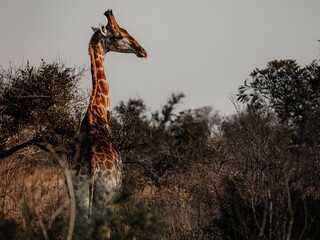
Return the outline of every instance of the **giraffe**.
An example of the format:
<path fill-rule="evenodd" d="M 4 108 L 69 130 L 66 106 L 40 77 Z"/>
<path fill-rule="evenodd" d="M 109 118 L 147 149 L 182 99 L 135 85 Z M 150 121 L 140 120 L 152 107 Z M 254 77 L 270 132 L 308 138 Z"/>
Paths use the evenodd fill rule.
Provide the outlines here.
<path fill-rule="evenodd" d="M 107 25 L 99 24 L 99 28 L 91 28 L 94 32 L 89 43 L 89 52 L 91 63 L 92 85 L 92 93 L 86 113 L 82 121 L 76 141 L 69 157 L 70 166 L 73 173 L 73 181 L 76 199 L 77 217 L 82 217 L 89 220 L 95 208 L 99 214 L 106 214 L 109 209 L 112 208 L 112 198 L 116 189 L 121 185 L 122 173 L 122 163 L 119 150 L 115 146 L 110 137 L 109 123 L 110 117 L 110 102 L 109 87 L 104 70 L 104 59 L 106 54 L 111 51 L 126 53 L 132 53 L 141 58 L 147 58 L 147 53 L 135 39 L 124 29 L 119 26 L 111 10 L 107 10 L 104 14 L 107 18 Z"/>

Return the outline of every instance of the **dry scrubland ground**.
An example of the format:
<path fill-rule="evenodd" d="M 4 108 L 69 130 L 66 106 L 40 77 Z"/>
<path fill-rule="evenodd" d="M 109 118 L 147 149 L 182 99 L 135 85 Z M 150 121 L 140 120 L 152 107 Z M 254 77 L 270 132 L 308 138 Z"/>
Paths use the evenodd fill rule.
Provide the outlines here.
<path fill-rule="evenodd" d="M 5 217 L 13 219 L 25 228 L 29 225 L 39 225 L 38 221 L 41 220 L 45 222 L 48 228 L 52 227 L 53 222 L 59 218 L 64 217 L 69 213 L 67 203 L 69 202 L 63 174 L 60 168 L 52 163 L 46 163 L 45 161 L 31 160 L 22 156 L 19 158 L 8 158 L 0 162 L 0 179 L 1 210 Z M 29 211 L 33 212 L 33 217 L 25 215 L 30 215 L 25 211 Z M 28 220 L 33 222 L 27 223 Z M 63 211 L 61 208 L 64 206 Z"/>
<path fill-rule="evenodd" d="M 3 160 L 0 163 L 0 206 L 2 220 L 14 220 L 22 230 L 26 236 L 42 239 L 41 223 L 49 233 L 53 232 L 54 239 L 64 239 L 67 232 L 68 221 L 70 214 L 70 205 L 63 173 L 58 164 L 46 154 L 39 152 L 32 147 Z M 125 177 L 123 191 L 131 193 L 124 202 L 120 203 L 119 215 L 134 212 L 139 215 L 135 209 L 139 209 L 150 218 L 155 216 L 159 229 L 163 230 L 162 239 L 174 239 L 191 238 L 196 234 L 200 235 L 202 226 L 208 225 L 211 218 L 217 213 L 213 206 L 216 205 L 214 196 L 217 189 L 217 185 L 211 170 L 194 166 L 189 172 L 169 174 L 165 176 L 165 183 L 161 187 L 157 187 L 148 179 L 138 175 L 135 168 L 128 169 L 125 165 Z M 146 228 L 155 221 L 150 220 L 144 224 Z M 34 152 L 31 158 L 29 152 Z M 125 229 L 125 225 L 119 228 Z"/>

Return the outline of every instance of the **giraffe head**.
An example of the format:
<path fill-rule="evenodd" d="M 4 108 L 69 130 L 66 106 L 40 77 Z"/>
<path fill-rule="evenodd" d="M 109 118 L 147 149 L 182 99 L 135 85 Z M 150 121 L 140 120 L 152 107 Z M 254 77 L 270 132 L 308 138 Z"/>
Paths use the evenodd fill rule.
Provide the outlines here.
<path fill-rule="evenodd" d="M 103 47 L 105 54 L 110 51 L 120 52 L 125 53 L 133 53 L 139 57 L 147 57 L 147 53 L 143 47 L 124 29 L 119 26 L 111 10 L 109 10 L 104 13 L 108 20 L 108 23 L 105 27 L 103 24 L 99 24 L 99 28 L 92 27 L 94 33 L 91 39 L 90 43 L 94 45 L 101 43 Z"/>

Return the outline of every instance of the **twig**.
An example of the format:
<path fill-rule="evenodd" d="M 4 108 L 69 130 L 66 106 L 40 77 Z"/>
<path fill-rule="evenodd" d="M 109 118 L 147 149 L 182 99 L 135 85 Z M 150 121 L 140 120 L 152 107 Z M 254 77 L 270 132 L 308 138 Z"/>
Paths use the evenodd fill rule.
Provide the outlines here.
<path fill-rule="evenodd" d="M 48 223 L 48 228 L 51 229 L 54 221 L 56 218 L 62 211 L 63 210 L 68 206 L 69 202 L 68 200 L 67 202 L 67 198 L 66 198 L 63 204 L 54 212 L 50 218 L 49 222 Z"/>
<path fill-rule="evenodd" d="M 74 191 L 74 187 L 73 187 L 71 171 L 68 164 L 67 159 L 65 154 L 59 155 L 57 154 L 51 146 L 48 146 L 48 148 L 52 153 L 56 159 L 60 166 L 63 171 L 67 185 L 68 190 L 70 199 L 70 208 L 71 212 L 69 222 L 69 226 L 66 240 L 72 240 L 75 225 L 76 213 L 76 203 Z"/>
<path fill-rule="evenodd" d="M 35 202 L 34 199 L 34 194 L 32 194 L 29 188 L 27 190 L 29 193 L 31 203 L 37 217 L 39 222 L 40 228 L 42 232 L 42 234 L 45 240 L 49 240 L 46 228 L 45 227 L 44 223 L 42 219 L 42 217 L 39 211 L 34 202 Z"/>

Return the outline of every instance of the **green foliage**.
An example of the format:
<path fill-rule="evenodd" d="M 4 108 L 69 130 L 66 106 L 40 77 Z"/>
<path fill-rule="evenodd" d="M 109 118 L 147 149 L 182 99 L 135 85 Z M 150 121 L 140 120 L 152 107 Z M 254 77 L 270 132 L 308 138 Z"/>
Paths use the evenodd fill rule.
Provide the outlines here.
<path fill-rule="evenodd" d="M 139 204 L 130 212 L 125 215 L 123 220 L 127 225 L 129 228 L 126 238 L 122 238 L 125 239 L 134 238 L 134 237 L 138 239 L 153 240 L 159 239 L 161 232 L 163 229 L 163 225 L 159 220 L 159 218 L 155 216 L 151 212 L 146 210 L 145 207 L 140 204 Z M 116 237 L 115 237 L 114 239 L 120 239 Z"/>
<path fill-rule="evenodd" d="M 150 135 L 149 130 L 149 122 L 146 115 L 146 107 L 142 99 L 129 99 L 127 103 L 121 101 L 118 106 L 115 107 L 115 115 L 111 120 L 111 127 L 114 139 L 120 149 L 129 149 L 145 143 Z"/>
<path fill-rule="evenodd" d="M 112 120 L 111 125 L 115 143 L 119 146 L 126 164 L 137 166 L 137 174 L 144 176 L 147 180 L 151 180 L 158 188 L 163 182 L 164 176 L 171 171 L 185 171 L 194 163 L 204 163 L 211 160 L 212 150 L 209 145 L 211 136 L 220 119 L 217 113 L 212 113 L 212 108 L 206 107 L 193 110 L 186 110 L 176 114 L 173 110 L 179 102 L 184 96 L 183 94 L 172 94 L 167 103 L 162 108 L 160 112 L 157 111 L 151 115 L 147 113 L 145 105 L 141 99 L 130 99 L 127 103 L 121 102 L 115 109 Z"/>
<path fill-rule="evenodd" d="M 313 61 L 311 64 L 304 67 L 300 67 L 295 60 L 284 60 L 276 61 L 268 62 L 267 68 L 261 70 L 256 68 L 251 74 L 252 80 L 239 87 L 238 99 L 243 102 L 248 102 L 256 106 L 270 106 L 277 114 L 281 121 L 297 129 L 296 139 L 293 139 L 297 144 L 310 146 L 314 149 L 309 151 L 313 151 L 319 144 L 320 130 L 319 132 L 320 124 L 320 66 L 318 61 Z"/>
<path fill-rule="evenodd" d="M 320 80 L 320 67 L 317 61 L 315 61 L 305 67 L 301 67 L 293 60 L 281 60 L 279 61 L 273 61 L 268 63 L 267 68 L 261 70 L 257 69 L 251 73 L 252 81 L 248 83 L 247 81 L 239 89 L 238 100 L 245 102 L 249 102 L 259 104 L 264 104 L 269 103 L 283 121 L 300 125 L 305 123 L 310 117 L 315 116 L 319 121 L 319 116 Z"/>
<path fill-rule="evenodd" d="M 67 68 L 62 62 L 58 62 L 50 64 L 42 61 L 39 67 L 31 67 L 28 63 L 23 67 L 17 69 L 13 66 L 0 70 L 0 133 L 0 150 L 7 149 L 6 143 L 8 139 L 19 138 L 23 131 L 27 130 L 29 136 L 47 141 L 54 145 L 61 144 L 68 144 L 73 138 L 81 119 L 84 101 L 83 95 L 77 87 L 79 81 L 83 75 L 84 69 Z"/>

